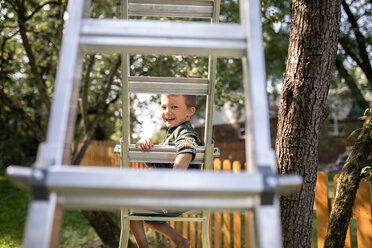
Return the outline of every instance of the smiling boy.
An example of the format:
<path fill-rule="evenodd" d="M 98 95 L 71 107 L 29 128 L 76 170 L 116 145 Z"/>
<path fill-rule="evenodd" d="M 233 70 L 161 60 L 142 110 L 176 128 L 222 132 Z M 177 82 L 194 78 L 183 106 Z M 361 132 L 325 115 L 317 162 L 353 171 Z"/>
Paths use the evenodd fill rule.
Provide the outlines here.
<path fill-rule="evenodd" d="M 190 122 L 191 118 L 195 112 L 196 100 L 196 96 L 188 95 L 161 95 L 161 113 L 162 119 L 168 129 L 165 139 L 162 145 L 175 145 L 177 155 L 173 164 L 148 164 L 150 167 L 163 168 L 183 169 L 184 170 L 190 168 L 200 168 L 200 166 L 191 164 L 196 154 L 197 146 L 202 145 L 197 135 Z M 190 242 L 177 232 L 166 222 L 145 222 L 145 223 L 153 229 L 164 234 L 175 243 L 176 247 L 181 248 L 190 246 Z M 146 238 L 143 225 L 145 225 L 143 221 L 130 221 L 130 227 L 136 239 L 137 243 L 140 248 L 147 248 L 151 247 Z M 136 143 L 136 147 L 140 147 L 144 151 L 150 151 L 154 145 L 150 138 L 142 138 Z M 164 214 L 167 214 L 167 210 L 163 210 Z"/>
<path fill-rule="evenodd" d="M 190 95 L 161 95 L 161 113 L 162 119 L 168 129 L 165 139 L 161 145 L 173 145 L 176 147 L 177 155 L 174 164 L 148 164 L 152 167 L 161 167 L 177 169 L 200 168 L 198 165 L 190 165 L 195 156 L 197 147 L 202 145 L 195 131 L 190 122 L 191 118 L 195 112 L 196 96 Z M 136 147 L 140 147 L 144 151 L 150 151 L 154 145 L 150 138 L 142 138 L 136 143 Z"/>

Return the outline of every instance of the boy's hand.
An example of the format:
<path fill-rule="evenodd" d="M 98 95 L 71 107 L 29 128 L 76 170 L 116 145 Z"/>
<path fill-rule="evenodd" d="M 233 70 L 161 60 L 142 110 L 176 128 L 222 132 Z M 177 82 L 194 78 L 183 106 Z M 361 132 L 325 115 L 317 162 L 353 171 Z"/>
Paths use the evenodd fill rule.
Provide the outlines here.
<path fill-rule="evenodd" d="M 136 147 L 140 147 L 143 151 L 150 151 L 154 146 L 154 145 L 151 139 L 147 138 L 141 138 L 135 145 Z"/>

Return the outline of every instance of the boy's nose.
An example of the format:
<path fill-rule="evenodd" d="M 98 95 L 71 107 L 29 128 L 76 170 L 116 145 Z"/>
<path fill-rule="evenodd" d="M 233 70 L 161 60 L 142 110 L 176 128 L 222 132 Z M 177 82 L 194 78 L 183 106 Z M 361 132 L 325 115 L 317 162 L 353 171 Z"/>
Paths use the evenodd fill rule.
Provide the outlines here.
<path fill-rule="evenodd" d="M 166 113 L 170 113 L 171 111 L 171 109 L 169 108 L 167 108 L 163 111 Z"/>

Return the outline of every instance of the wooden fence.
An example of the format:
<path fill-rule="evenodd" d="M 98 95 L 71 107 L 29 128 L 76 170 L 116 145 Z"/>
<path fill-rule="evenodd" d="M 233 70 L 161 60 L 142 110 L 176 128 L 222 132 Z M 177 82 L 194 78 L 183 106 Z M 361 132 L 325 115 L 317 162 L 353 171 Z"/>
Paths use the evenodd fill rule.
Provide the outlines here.
<path fill-rule="evenodd" d="M 352 223 L 356 223 L 356 234 L 350 227 L 350 223 L 345 242 L 345 247 L 349 248 L 353 247 L 364 248 L 372 248 L 372 227 L 371 204 L 371 183 L 364 179 L 360 182 L 359 188 L 357 192 L 356 199 L 353 209 L 352 219 Z M 316 212 L 317 224 L 317 248 L 323 248 L 325 238 L 328 224 L 330 210 L 334 200 L 328 197 L 329 188 L 328 187 L 328 176 L 323 172 L 318 172 L 317 176 L 316 191 L 314 207 Z M 339 175 L 335 175 L 333 178 L 334 192 L 336 192 L 337 182 Z"/>
<path fill-rule="evenodd" d="M 211 213 L 209 230 L 212 247 L 219 248 L 230 248 L 251 247 L 249 237 L 251 225 L 251 213 L 247 211 L 239 212 L 217 211 Z M 372 226 L 371 203 L 371 196 L 370 181 L 362 180 L 360 184 L 353 210 L 352 222 L 356 224 L 356 230 L 348 230 L 345 247 L 372 248 Z M 313 247 L 322 248 L 326 233 L 330 211 L 333 199 L 329 199 L 328 176 L 322 172 L 318 172 L 314 207 L 316 222 L 316 231 L 313 233 L 317 234 L 313 242 Z M 90 145 L 84 158 L 81 164 L 88 165 L 120 167 L 120 156 L 113 154 L 113 149 L 116 143 L 109 141 L 95 141 Z M 201 227 L 200 223 L 190 222 L 169 223 L 180 233 L 185 237 L 189 239 L 191 243 L 191 247 L 201 247 Z M 245 169 L 243 165 L 239 162 L 231 162 L 228 160 L 221 161 L 215 158 L 214 163 L 214 170 L 218 170 L 238 172 Z M 167 244 L 167 241 L 160 235 L 154 234 L 155 237 Z M 131 167 L 143 167 L 142 163 L 133 163 Z M 333 180 L 335 185 L 337 185 L 336 181 L 339 175 L 336 175 Z"/>

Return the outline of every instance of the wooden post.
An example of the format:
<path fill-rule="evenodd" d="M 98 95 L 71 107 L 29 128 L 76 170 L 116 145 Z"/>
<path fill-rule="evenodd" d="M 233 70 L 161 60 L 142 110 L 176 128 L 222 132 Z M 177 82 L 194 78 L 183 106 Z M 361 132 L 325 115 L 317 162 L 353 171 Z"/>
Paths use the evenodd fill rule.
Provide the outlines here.
<path fill-rule="evenodd" d="M 356 216 L 357 228 L 357 234 L 358 248 L 372 248 L 372 224 L 371 207 L 370 184 L 366 179 L 362 179 L 360 183 L 359 188 L 356 195 L 356 202 L 354 207 L 354 211 Z"/>
<path fill-rule="evenodd" d="M 214 240 L 214 248 L 221 248 L 221 212 L 217 211 L 215 211 L 214 214 L 215 225 Z M 220 171 L 221 167 L 221 161 L 219 160 L 215 160 L 214 163 L 214 170 L 216 171 Z M 212 245 L 212 242 L 211 243 Z"/>
<path fill-rule="evenodd" d="M 196 246 L 196 241 L 195 230 L 196 232 L 195 227 L 195 222 L 191 222 L 189 223 L 190 227 L 190 236 L 189 234 L 190 240 L 191 248 L 195 248 Z M 195 215 L 191 215 L 191 217 L 195 217 Z"/>
<path fill-rule="evenodd" d="M 317 238 L 317 242 L 318 248 L 323 248 L 327 230 L 328 224 L 329 215 L 328 196 L 328 182 L 327 175 L 323 172 L 318 172 L 317 174 L 316 191 L 315 199 L 315 203 L 317 222 L 317 231 L 318 235 Z"/>
<path fill-rule="evenodd" d="M 241 232 L 242 234 L 241 225 L 241 211 L 235 211 L 233 214 L 233 230 L 234 234 L 233 236 L 234 238 L 233 240 L 234 246 L 232 247 L 237 248 L 241 248 L 242 246 L 242 237 Z M 240 162 L 236 161 L 234 161 L 233 164 L 233 172 L 235 173 L 239 173 L 241 169 L 241 165 Z"/>
<path fill-rule="evenodd" d="M 228 211 L 224 211 L 223 214 L 223 220 L 224 244 L 224 248 L 230 248 L 231 246 L 231 213 Z M 223 163 L 223 170 L 226 171 L 231 171 L 231 164 L 229 160 L 224 160 Z"/>

